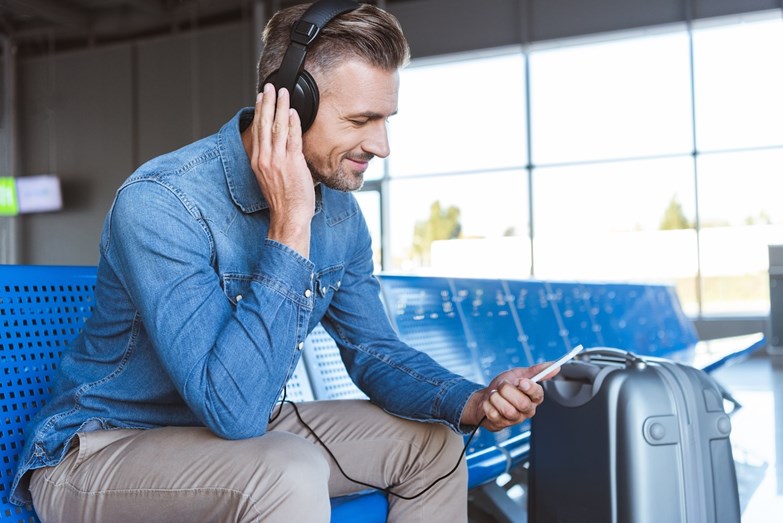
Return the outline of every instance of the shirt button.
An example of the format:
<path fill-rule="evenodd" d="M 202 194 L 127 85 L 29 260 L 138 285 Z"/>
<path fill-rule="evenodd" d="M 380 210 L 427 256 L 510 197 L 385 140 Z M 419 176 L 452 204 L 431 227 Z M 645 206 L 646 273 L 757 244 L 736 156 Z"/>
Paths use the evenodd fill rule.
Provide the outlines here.
<path fill-rule="evenodd" d="M 304 295 L 306 298 L 310 298 L 312 294 L 312 291 L 310 289 L 306 289 L 304 293 Z"/>
<path fill-rule="evenodd" d="M 297 346 L 297 349 L 301 351 L 304 347 L 304 342 L 299 342 Z"/>
<path fill-rule="evenodd" d="M 238 302 L 242 300 L 243 298 L 244 297 L 240 294 L 241 295 L 237 295 L 235 299 Z"/>

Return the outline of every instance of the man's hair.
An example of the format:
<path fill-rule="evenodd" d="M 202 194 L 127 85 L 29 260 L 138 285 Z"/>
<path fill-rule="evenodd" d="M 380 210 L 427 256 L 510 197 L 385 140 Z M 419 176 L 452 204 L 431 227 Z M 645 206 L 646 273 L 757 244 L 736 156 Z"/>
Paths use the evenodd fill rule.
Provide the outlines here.
<path fill-rule="evenodd" d="M 349 59 L 359 59 L 370 65 L 386 71 L 395 71 L 405 66 L 410 58 L 409 46 L 397 19 L 389 13 L 373 5 L 361 4 L 357 9 L 340 15 L 333 19 L 322 29 L 319 37 L 308 49 L 304 67 L 309 73 L 318 72 L 323 73 Z M 258 65 L 258 81 L 257 88 L 259 92 L 263 89 L 263 82 L 270 74 L 279 68 L 286 50 L 290 42 L 291 29 L 294 23 L 300 19 L 310 4 L 302 4 L 278 11 L 269 21 L 263 33 L 264 50 L 261 54 Z"/>

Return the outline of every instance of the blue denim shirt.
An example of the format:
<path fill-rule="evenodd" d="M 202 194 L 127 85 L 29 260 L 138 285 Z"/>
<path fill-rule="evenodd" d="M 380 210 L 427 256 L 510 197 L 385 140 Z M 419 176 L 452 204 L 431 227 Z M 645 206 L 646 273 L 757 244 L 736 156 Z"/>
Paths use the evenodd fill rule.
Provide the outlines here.
<path fill-rule="evenodd" d="M 388 320 L 373 273 L 371 243 L 367 227 L 353 195 L 318 186 L 317 207 L 312 221 L 310 259 L 267 237 L 269 214 L 239 135 L 252 122 L 253 109 L 243 109 L 216 134 L 144 164 L 119 188 L 102 230 L 94 311 L 82 333 L 64 355 L 51 400 L 31 422 L 12 491 L 13 502 L 30 501 L 26 471 L 60 463 L 77 431 L 170 426 L 205 426 L 222 438 L 237 439 L 264 435 L 272 408 L 299 360 L 304 339 L 319 321 L 336 340 L 351 378 L 377 405 L 403 418 L 446 423 L 457 431 L 465 402 L 480 386 L 446 370 L 424 354 L 400 342 Z"/>

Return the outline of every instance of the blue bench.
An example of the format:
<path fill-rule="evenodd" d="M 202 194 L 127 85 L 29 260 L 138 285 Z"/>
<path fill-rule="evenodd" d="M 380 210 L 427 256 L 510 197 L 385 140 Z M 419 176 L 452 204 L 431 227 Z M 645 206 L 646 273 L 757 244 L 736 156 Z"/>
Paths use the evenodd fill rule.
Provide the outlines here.
<path fill-rule="evenodd" d="M 764 336 L 757 334 L 700 342 L 691 322 L 684 316 L 673 288 L 661 285 L 603 284 L 517 280 L 465 279 L 380 275 L 382 297 L 394 325 L 403 340 L 424 351 L 449 368 L 483 384 L 504 369 L 555 359 L 580 342 L 586 347 L 613 347 L 631 350 L 641 355 L 665 356 L 709 371 L 746 356 L 764 345 Z M 33 509 L 9 504 L 9 491 L 28 420 L 45 403 L 61 354 L 92 312 L 96 269 L 90 267 L 0 266 L 0 392 L 3 468 L 0 483 L 0 517 L 1 521 L 37 522 Z M 334 341 L 319 327 L 307 338 L 301 362 L 287 386 L 287 398 L 297 401 L 364 397 L 347 376 Z M 496 478 L 526 461 L 529 448 L 529 422 L 495 433 L 479 430 L 466 453 L 470 488 L 492 487 Z M 332 520 L 336 522 L 384 522 L 386 515 L 386 498 L 377 491 L 332 499 Z"/>
<path fill-rule="evenodd" d="M 520 280 L 467 279 L 380 275 L 384 298 L 391 318 L 403 339 L 438 358 L 438 346 L 428 349 L 433 340 L 446 340 L 459 346 L 445 349 L 449 358 L 458 358 L 457 365 L 464 374 L 486 381 L 504 369 L 517 365 L 529 365 L 558 358 L 579 343 L 587 348 L 608 347 L 629 350 L 641 355 L 669 358 L 709 372 L 731 361 L 737 361 L 764 346 L 765 336 L 761 333 L 701 341 L 692 323 L 684 314 L 674 288 L 666 285 L 623 283 L 596 283 Z"/>

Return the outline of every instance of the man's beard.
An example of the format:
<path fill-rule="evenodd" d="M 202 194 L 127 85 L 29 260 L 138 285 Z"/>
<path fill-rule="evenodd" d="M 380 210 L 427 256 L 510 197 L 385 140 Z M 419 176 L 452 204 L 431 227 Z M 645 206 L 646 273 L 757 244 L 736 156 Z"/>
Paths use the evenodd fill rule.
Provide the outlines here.
<path fill-rule="evenodd" d="M 336 190 L 346 192 L 356 191 L 362 188 L 364 181 L 364 173 L 354 174 L 346 173 L 341 164 L 338 167 L 337 171 L 328 175 L 319 170 L 310 160 L 306 159 L 306 162 L 315 183 L 321 183 L 330 188 Z M 349 157 L 356 160 L 369 162 L 375 156 L 371 154 L 362 154 L 360 155 L 353 155 Z"/>

